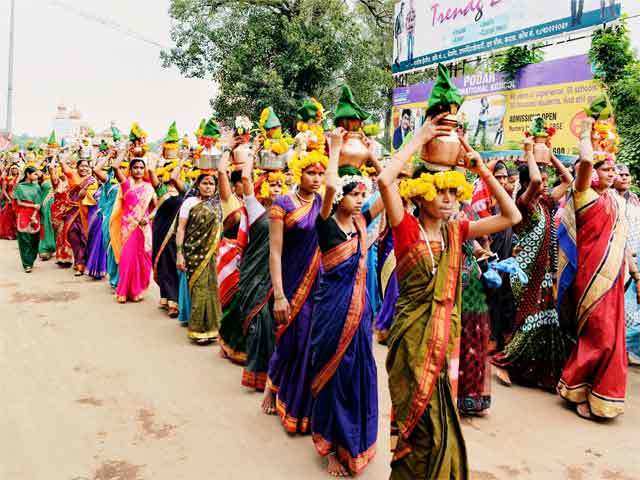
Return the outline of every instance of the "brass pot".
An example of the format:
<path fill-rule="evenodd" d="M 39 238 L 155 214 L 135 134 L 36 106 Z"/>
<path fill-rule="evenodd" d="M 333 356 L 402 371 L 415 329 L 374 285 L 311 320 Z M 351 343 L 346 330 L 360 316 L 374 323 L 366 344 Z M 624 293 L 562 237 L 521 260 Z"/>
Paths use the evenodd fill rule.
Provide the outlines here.
<path fill-rule="evenodd" d="M 534 158 L 537 164 L 550 165 L 550 154 L 551 156 L 550 149 L 546 146 L 547 137 L 535 137 L 534 139 L 533 152 Z"/>
<path fill-rule="evenodd" d="M 352 166 L 359 169 L 366 162 L 369 157 L 369 151 L 363 140 L 363 133 L 359 132 L 348 132 L 340 152 L 339 162 L 339 166 Z"/>
<path fill-rule="evenodd" d="M 421 157 L 427 164 L 431 168 L 437 170 L 449 170 L 460 165 L 462 148 L 460 140 L 457 133 L 457 121 L 454 115 L 449 115 L 440 122 L 439 126 L 444 127 L 450 132 L 447 135 L 437 136 L 423 146 L 421 152 Z"/>

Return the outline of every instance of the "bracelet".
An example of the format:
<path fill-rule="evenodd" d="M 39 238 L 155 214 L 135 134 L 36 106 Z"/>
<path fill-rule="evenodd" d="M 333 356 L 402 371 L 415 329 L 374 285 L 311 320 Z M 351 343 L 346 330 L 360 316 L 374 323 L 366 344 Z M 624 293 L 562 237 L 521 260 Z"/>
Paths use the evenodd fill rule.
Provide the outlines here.
<path fill-rule="evenodd" d="M 283 300 L 284 300 L 287 298 L 283 295 L 274 295 L 274 300 L 278 301 Z"/>
<path fill-rule="evenodd" d="M 183 245 L 181 244 L 176 244 L 176 248 L 177 252 L 182 252 L 183 248 Z"/>

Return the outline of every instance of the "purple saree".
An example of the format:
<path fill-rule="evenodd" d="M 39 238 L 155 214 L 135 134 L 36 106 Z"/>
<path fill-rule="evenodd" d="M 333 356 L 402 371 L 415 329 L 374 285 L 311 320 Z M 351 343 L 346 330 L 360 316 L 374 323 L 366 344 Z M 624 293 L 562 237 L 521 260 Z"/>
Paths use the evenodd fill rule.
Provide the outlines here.
<path fill-rule="evenodd" d="M 283 222 L 284 232 L 282 255 L 282 277 L 284 293 L 290 304 L 291 314 L 287 323 L 278 325 L 276 332 L 276 345 L 269 366 L 268 385 L 276 395 L 276 409 L 286 431 L 292 433 L 307 433 L 309 429 L 312 401 L 310 390 L 310 356 L 309 347 L 313 302 L 312 293 L 315 289 L 317 276 L 320 266 L 320 254 L 315 226 L 316 219 L 320 210 L 321 198 L 317 194 L 313 202 L 300 204 L 295 199 L 294 195 L 278 196 L 271 207 L 270 216 L 271 222 Z"/>
<path fill-rule="evenodd" d="M 311 425 L 314 443 L 319 454 L 325 456 L 334 452 L 342 464 L 354 475 L 360 473 L 375 455 L 378 420 L 377 371 L 372 349 L 372 312 L 366 288 L 367 262 L 366 226 L 361 216 L 357 223 L 358 236 L 346 241 L 321 254 L 323 269 L 320 274 L 317 291 L 314 296 L 313 325 L 311 337 L 311 368 L 313 377 L 311 389 L 314 400 Z"/>

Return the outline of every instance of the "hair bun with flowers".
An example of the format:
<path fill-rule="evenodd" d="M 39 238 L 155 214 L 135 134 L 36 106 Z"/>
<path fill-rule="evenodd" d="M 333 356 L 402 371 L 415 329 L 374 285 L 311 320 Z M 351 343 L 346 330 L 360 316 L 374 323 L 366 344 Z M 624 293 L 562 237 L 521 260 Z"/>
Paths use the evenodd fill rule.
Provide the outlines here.
<path fill-rule="evenodd" d="M 413 179 L 406 179 L 401 182 L 399 187 L 401 196 L 406 199 L 410 199 L 414 197 L 421 196 L 428 201 L 433 201 L 437 194 L 438 190 L 452 189 L 453 188 L 457 190 L 456 198 L 459 202 L 471 200 L 473 189 L 472 185 L 466 180 L 465 175 L 461 172 L 454 170 L 443 172 L 438 172 L 434 174 L 426 173 L 421 174 L 420 177 Z"/>
<path fill-rule="evenodd" d="M 333 202 L 334 206 L 335 205 L 339 204 L 344 197 L 345 193 L 345 189 L 350 185 L 356 185 L 360 184 L 365 186 L 366 192 L 366 196 L 371 195 L 373 189 L 371 179 L 367 177 L 358 175 L 346 175 L 338 178 L 338 183 L 337 190 L 334 197 Z"/>

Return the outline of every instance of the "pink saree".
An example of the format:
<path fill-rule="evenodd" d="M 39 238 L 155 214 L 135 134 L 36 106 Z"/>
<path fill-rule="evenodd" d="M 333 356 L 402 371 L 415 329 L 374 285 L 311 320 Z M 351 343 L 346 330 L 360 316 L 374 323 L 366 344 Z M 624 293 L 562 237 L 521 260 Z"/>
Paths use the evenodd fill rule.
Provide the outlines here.
<path fill-rule="evenodd" d="M 116 291 L 117 298 L 125 298 L 129 300 L 139 300 L 150 284 L 152 265 L 152 233 L 150 221 L 150 207 L 155 193 L 153 187 L 148 182 L 135 183 L 129 177 L 121 186 L 110 221 L 111 243 L 115 258 L 119 266 L 119 279 Z M 140 220 L 146 220 L 146 225 L 140 225 Z"/>

